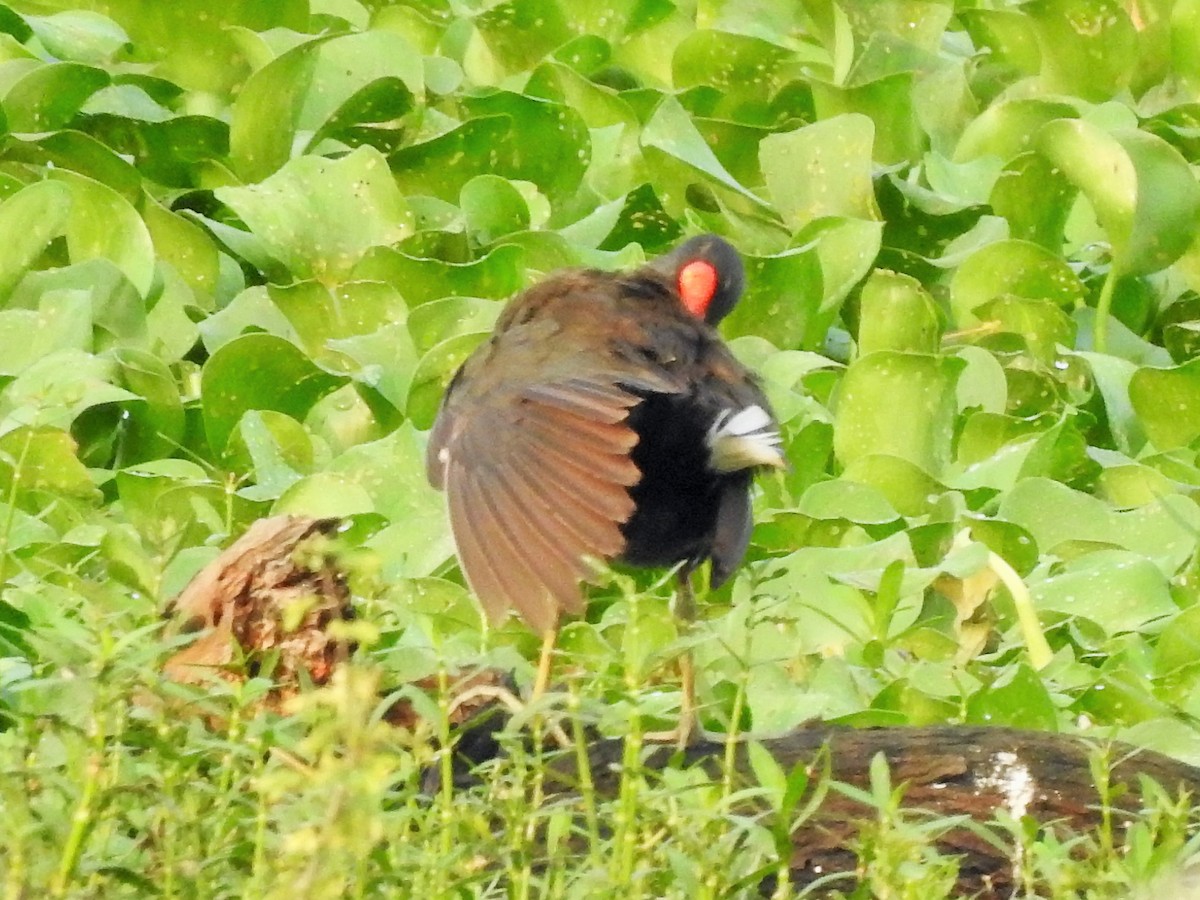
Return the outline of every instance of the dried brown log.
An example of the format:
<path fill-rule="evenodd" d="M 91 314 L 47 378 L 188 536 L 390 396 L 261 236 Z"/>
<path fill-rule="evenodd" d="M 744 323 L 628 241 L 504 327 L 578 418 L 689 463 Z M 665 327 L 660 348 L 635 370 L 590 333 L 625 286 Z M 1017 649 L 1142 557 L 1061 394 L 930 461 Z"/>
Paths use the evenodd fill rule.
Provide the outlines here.
<path fill-rule="evenodd" d="M 199 632 L 199 638 L 166 661 L 163 672 L 173 680 L 191 683 L 205 682 L 214 673 L 231 680 L 254 674 L 269 654 L 273 659 L 271 675 L 278 685 L 269 698 L 273 706 L 298 692 L 304 679 L 320 685 L 327 681 L 336 665 L 347 657 L 350 647 L 326 631 L 332 621 L 353 619 L 349 589 L 332 556 L 324 550 L 339 521 L 293 516 L 282 516 L 256 521 L 245 533 L 194 578 L 167 610 L 180 632 Z M 244 663 L 235 671 L 233 665 L 239 659 Z"/>
<path fill-rule="evenodd" d="M 1044 829 L 1053 829 L 1062 839 L 1101 827 L 1104 803 L 1093 776 L 1092 762 L 1099 760 L 1109 778 L 1108 803 L 1115 835 L 1142 810 L 1141 775 L 1154 780 L 1172 796 L 1200 797 L 1200 769 L 1158 753 L 1119 743 L 1105 744 L 1076 736 L 999 727 L 947 726 L 854 728 L 813 723 L 782 737 L 760 741 L 786 773 L 797 765 L 807 767 L 814 780 L 820 777 L 827 752 L 831 781 L 869 790 L 871 762 L 879 753 L 888 761 L 892 787 L 903 787 L 902 808 L 942 818 L 965 816 L 975 823 L 989 824 L 1002 809 L 1014 818 L 1031 817 Z M 833 788 L 816 813 L 792 832 L 791 881 L 805 886 L 833 873 L 854 873 L 858 862 L 854 849 L 862 824 L 876 820 L 877 811 Z M 1014 866 L 1021 866 L 1019 854 L 1003 831 L 992 829 L 1000 847 L 971 828 L 955 826 L 934 841 L 942 853 L 959 856 L 958 896 L 1009 898 L 1014 893 Z M 648 773 L 671 766 L 703 766 L 715 780 L 720 778 L 725 746 L 722 742 L 702 742 L 677 755 L 673 747 L 653 748 L 642 764 Z M 593 780 L 600 796 L 617 797 L 623 742 L 609 739 L 593 742 L 588 753 Z M 569 795 L 578 783 L 574 754 L 564 754 L 555 764 L 551 791 Z M 743 743 L 736 754 L 736 777 L 744 784 L 756 784 Z M 853 881 L 839 881 L 832 886 L 842 892 L 852 889 Z"/>

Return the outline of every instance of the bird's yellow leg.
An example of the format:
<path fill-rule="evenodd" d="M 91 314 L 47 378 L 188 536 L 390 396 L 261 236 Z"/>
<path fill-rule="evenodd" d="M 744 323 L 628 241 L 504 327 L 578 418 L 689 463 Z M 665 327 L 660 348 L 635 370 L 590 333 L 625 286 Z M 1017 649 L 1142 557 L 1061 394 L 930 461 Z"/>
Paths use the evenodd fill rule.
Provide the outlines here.
<path fill-rule="evenodd" d="M 557 636 L 557 628 L 550 628 L 544 632 L 537 670 L 531 696 L 531 702 L 536 701 L 544 694 L 548 686 L 553 657 Z"/>
<path fill-rule="evenodd" d="M 681 691 L 679 717 L 676 728 L 669 731 L 646 733 L 645 740 L 661 742 L 675 742 L 680 749 L 686 748 L 696 734 L 700 734 L 695 695 L 695 670 L 691 647 L 687 647 L 679 654 L 678 663 L 681 680 Z M 681 637 L 689 637 L 696 618 L 696 607 L 689 573 L 680 572 L 676 604 L 676 614 L 680 624 Z"/>

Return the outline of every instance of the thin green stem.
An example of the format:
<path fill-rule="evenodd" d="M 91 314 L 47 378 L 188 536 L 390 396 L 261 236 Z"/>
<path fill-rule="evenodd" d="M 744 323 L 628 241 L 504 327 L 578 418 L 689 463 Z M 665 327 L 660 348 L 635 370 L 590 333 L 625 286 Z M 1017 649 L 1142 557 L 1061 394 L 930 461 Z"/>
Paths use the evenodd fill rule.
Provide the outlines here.
<path fill-rule="evenodd" d="M 1110 266 L 1099 296 L 1096 310 L 1093 334 L 1093 345 L 1096 352 L 1103 353 L 1107 352 L 1109 318 L 1118 274 L 1115 266 Z"/>

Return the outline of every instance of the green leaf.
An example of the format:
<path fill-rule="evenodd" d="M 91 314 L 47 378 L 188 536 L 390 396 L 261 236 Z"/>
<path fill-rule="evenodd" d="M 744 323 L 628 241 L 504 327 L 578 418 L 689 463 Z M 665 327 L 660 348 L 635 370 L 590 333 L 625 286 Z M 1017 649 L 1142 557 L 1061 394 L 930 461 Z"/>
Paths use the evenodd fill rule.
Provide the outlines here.
<path fill-rule="evenodd" d="M 55 181 L 40 181 L 22 189 L 0 205 L 0 231 L 7 236 L 0 246 L 0 296 L 6 297 L 28 269 L 32 267 L 52 239 L 64 232 L 71 209 L 71 192 L 63 183 Z"/>
<path fill-rule="evenodd" d="M 1144 274 L 1162 269 L 1180 257 L 1192 241 L 1190 229 L 1200 215 L 1200 188 L 1185 159 L 1165 141 L 1141 131 L 1119 130 L 1110 134 L 1087 122 L 1075 119 L 1049 122 L 1037 133 L 1037 148 L 1089 199 L 1111 242 L 1114 266 L 1123 274 Z"/>
<path fill-rule="evenodd" d="M 932 299 L 914 278 L 883 270 L 875 270 L 862 289 L 859 333 L 858 338 L 859 353 L 864 356 L 878 350 L 920 353 L 934 353 L 940 348 L 940 323 L 937 309 Z"/>
<path fill-rule="evenodd" d="M 306 156 L 291 161 L 278 172 L 256 186 L 220 188 L 214 194 L 233 209 L 273 256 L 283 262 L 297 279 L 315 279 L 329 284 L 343 281 L 358 261 L 373 247 L 393 244 L 412 232 L 413 218 L 389 171 L 385 159 L 372 147 L 362 147 L 336 161 Z"/>
<path fill-rule="evenodd" d="M 68 251 L 73 262 L 100 259 L 110 260 L 124 275 L 138 292 L 144 296 L 149 293 L 154 274 L 155 259 L 153 243 L 145 224 L 132 205 L 113 189 L 84 176 L 58 169 L 51 177 L 67 184 L 71 191 L 71 209 L 66 228 Z"/>
<path fill-rule="evenodd" d="M 530 212 L 524 197 L 508 180 L 495 175 L 480 175 L 465 184 L 460 194 L 459 204 L 476 240 L 481 244 L 490 244 L 502 236 L 527 229 L 530 222 Z"/>
<path fill-rule="evenodd" d="M 971 255 L 957 270 L 950 284 L 950 301 L 957 325 L 962 328 L 979 322 L 978 308 L 995 298 L 1007 295 L 1031 299 L 1046 299 L 1066 308 L 1084 302 L 1085 290 L 1079 279 L 1063 259 L 1039 246 L 1025 241 L 1007 240 L 986 245 Z"/>
<path fill-rule="evenodd" d="M 823 216 L 842 216 L 872 221 L 880 220 L 872 183 L 872 148 L 875 128 L 871 120 L 862 114 L 845 114 L 785 133 L 769 135 L 760 142 L 759 157 L 768 190 L 776 206 L 794 230 Z"/>
<path fill-rule="evenodd" d="M 66 127 L 89 97 L 109 83 L 109 75 L 101 69 L 72 62 L 60 62 L 34 68 L 10 86 L 4 97 L 4 107 L 10 130 L 18 132 L 45 132 Z"/>
<path fill-rule="evenodd" d="M 276 410 L 301 421 L 317 400 L 344 382 L 322 371 L 303 353 L 292 344 L 276 336 L 264 334 L 247 334 L 226 343 L 216 351 L 202 369 L 201 396 L 206 434 L 210 445 L 219 452 L 224 449 L 230 433 L 247 410 Z"/>
<path fill-rule="evenodd" d="M 1048 578 L 1031 581 L 1030 586 L 1036 608 L 1090 619 L 1110 634 L 1136 630 L 1148 624 L 1178 613 L 1178 608 L 1171 598 L 1166 578 L 1152 562 L 1135 554 L 1119 550 L 1099 550 L 1069 562 L 1060 573 Z"/>
<path fill-rule="evenodd" d="M 70 10 L 47 16 L 28 16 L 25 20 L 49 52 L 60 58 L 85 63 L 97 64 L 106 62 L 130 43 L 130 38 L 121 27 L 107 17 L 88 10 Z"/>
<path fill-rule="evenodd" d="M 725 188 L 750 201 L 756 207 L 766 207 L 765 203 L 734 179 L 722 165 L 700 135 L 683 107 L 672 97 L 667 96 L 661 101 L 641 132 L 641 144 L 644 150 L 656 151 L 668 160 L 684 166 L 688 172 L 705 179 L 711 184 Z M 676 197 L 672 202 L 679 203 L 684 198 Z"/>
<path fill-rule="evenodd" d="M 955 410 L 955 382 L 963 367 L 962 360 L 929 355 L 881 351 L 859 358 L 848 368 L 840 388 L 834 430 L 834 449 L 839 460 L 844 466 L 873 453 L 900 457 L 935 475 L 949 462 Z"/>
<path fill-rule="evenodd" d="M 1042 52 L 1041 80 L 1047 92 L 1075 94 L 1094 101 L 1107 100 L 1127 85 L 1137 57 L 1137 34 L 1124 6 L 1115 0 L 1039 0 L 1023 7 L 1037 33 L 1037 43 Z"/>
<path fill-rule="evenodd" d="M 1173 368 L 1141 368 L 1129 380 L 1129 399 L 1152 444 L 1161 451 L 1189 445 L 1200 436 L 1200 358 Z"/>

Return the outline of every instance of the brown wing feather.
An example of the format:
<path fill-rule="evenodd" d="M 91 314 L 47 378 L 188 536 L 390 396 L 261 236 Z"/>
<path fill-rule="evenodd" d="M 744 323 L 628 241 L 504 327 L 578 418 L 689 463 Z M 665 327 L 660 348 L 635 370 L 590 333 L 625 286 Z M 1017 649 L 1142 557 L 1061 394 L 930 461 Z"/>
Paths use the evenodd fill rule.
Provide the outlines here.
<path fill-rule="evenodd" d="M 448 401 L 432 431 L 427 463 L 433 483 L 445 485 L 452 528 L 463 572 L 491 619 L 497 620 L 514 608 L 530 626 L 543 632 L 555 626 L 560 612 L 580 613 L 584 605 L 578 583 L 588 573 L 586 558 L 613 558 L 625 547 L 621 527 L 635 509 L 628 490 L 641 476 L 629 455 L 638 438 L 624 420 L 641 398 L 624 387 L 613 374 L 600 373 L 587 377 L 576 375 Z"/>

